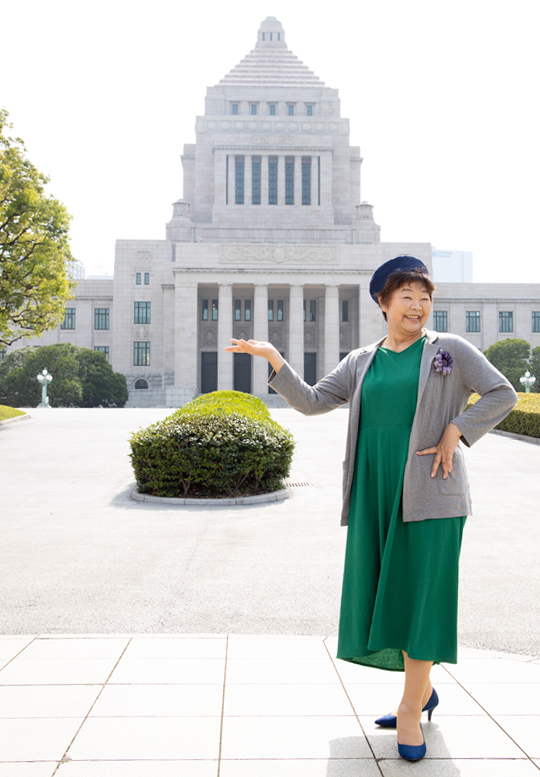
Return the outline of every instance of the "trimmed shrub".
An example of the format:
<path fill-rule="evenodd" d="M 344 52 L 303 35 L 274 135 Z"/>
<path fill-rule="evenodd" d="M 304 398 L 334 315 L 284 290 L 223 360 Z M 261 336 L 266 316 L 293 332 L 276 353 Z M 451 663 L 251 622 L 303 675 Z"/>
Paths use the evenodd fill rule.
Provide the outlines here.
<path fill-rule="evenodd" d="M 1 421 L 27 414 L 25 412 L 5 405 L 0 405 L 0 421 Z"/>
<path fill-rule="evenodd" d="M 130 439 L 132 464 L 139 492 L 165 497 L 226 497 L 264 493 L 283 488 L 282 481 L 289 473 L 294 447 L 294 441 L 291 433 L 272 420 L 267 407 L 261 400 L 241 392 L 221 391 L 202 396 L 189 403 L 162 421 L 132 434 Z"/>
<path fill-rule="evenodd" d="M 540 395 L 531 393 L 518 392 L 518 401 L 515 407 L 510 413 L 496 428 L 499 430 L 537 438 L 540 438 Z M 479 394 L 472 394 L 467 409 L 480 399 Z"/>

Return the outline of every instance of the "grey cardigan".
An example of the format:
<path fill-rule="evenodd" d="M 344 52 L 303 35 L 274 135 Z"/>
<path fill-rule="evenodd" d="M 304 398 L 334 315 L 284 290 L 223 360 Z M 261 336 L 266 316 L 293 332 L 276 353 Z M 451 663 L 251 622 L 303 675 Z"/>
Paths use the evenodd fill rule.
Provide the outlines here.
<path fill-rule="evenodd" d="M 445 481 L 440 465 L 435 478 L 430 477 L 434 455 L 416 456 L 415 452 L 438 444 L 448 424 L 453 422 L 462 433 L 461 441 L 469 447 L 505 418 L 517 402 L 517 395 L 510 383 L 485 357 L 477 348 L 459 336 L 424 330 L 427 335 L 421 362 L 416 410 L 411 433 L 403 487 L 403 521 L 410 521 L 471 515 L 472 509 L 467 475 L 461 443 L 456 448 L 451 472 Z M 345 459 L 343 463 L 343 504 L 341 524 L 347 526 L 359 427 L 362 383 L 378 348 L 382 340 L 349 353 L 332 372 L 312 387 L 304 382 L 286 361 L 277 375 L 273 370 L 268 382 L 292 407 L 306 415 L 315 415 L 328 412 L 349 402 L 350 406 Z M 435 371 L 434 358 L 440 350 L 448 351 L 453 358 L 453 369 L 448 375 Z M 464 413 L 468 399 L 474 391 L 481 395 L 481 399 Z"/>

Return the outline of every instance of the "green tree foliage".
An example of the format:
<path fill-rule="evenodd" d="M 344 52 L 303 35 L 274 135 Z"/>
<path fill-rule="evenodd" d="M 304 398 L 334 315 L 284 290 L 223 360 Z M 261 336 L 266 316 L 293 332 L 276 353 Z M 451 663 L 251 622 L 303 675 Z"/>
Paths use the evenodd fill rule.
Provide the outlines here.
<path fill-rule="evenodd" d="M 9 137 L 6 133 L 12 126 L 7 122 L 8 112 L 0 109 L 0 344 L 8 345 L 26 336 L 41 335 L 45 330 L 53 328 L 63 319 L 65 304 L 71 293 L 72 284 L 67 275 L 67 268 L 73 260 L 69 246 L 68 232 L 70 217 L 63 205 L 53 197 L 46 195 L 44 187 L 49 181 L 26 157 L 26 150 L 22 139 Z"/>
<path fill-rule="evenodd" d="M 44 368 L 54 377 L 48 388 L 50 406 L 85 407 L 123 407 L 129 396 L 124 376 L 118 373 L 114 373 L 103 353 L 65 343 L 42 347 L 27 346 L 9 353 L 0 366 L 0 403 L 20 407 L 36 407 L 41 400 L 41 387 L 36 377 Z"/>
<path fill-rule="evenodd" d="M 510 382 L 517 391 L 523 391 L 519 378 L 524 375 L 526 371 L 532 369 L 529 360 L 531 347 L 529 343 L 523 339 L 513 338 L 507 338 L 489 346 L 485 352 L 487 358 Z"/>
<path fill-rule="evenodd" d="M 530 367 L 529 369 L 532 375 L 536 376 L 536 383 L 531 387 L 531 392 L 540 393 L 540 346 L 533 348 L 530 361 Z"/>

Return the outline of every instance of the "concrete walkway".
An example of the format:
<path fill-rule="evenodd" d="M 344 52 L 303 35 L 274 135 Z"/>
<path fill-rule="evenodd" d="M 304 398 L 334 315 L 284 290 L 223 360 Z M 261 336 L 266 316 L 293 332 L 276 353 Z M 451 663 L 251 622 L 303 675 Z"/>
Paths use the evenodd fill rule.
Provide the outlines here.
<path fill-rule="evenodd" d="M 432 678 L 441 700 L 429 724 L 423 716 L 428 755 L 416 765 L 403 761 L 397 754 L 395 731 L 376 728 L 373 718 L 390 710 L 399 698 L 403 675 L 356 666 L 335 659 L 335 639 L 266 636 L 56 635 L 0 637 L 0 777 L 299 777 L 393 777 L 410 774 L 437 777 L 537 777 L 540 769 L 540 658 L 512 657 L 467 649 L 462 650 L 458 666 L 434 666 Z"/>

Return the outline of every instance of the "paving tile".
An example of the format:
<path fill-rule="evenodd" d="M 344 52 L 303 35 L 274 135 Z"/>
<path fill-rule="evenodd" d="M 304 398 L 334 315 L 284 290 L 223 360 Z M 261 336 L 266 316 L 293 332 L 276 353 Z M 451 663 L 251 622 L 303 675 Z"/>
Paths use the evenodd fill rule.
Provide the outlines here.
<path fill-rule="evenodd" d="M 329 684 L 228 684 L 226 688 L 224 711 L 225 716 L 315 716 L 349 715 L 354 714 L 351 705 L 341 685 Z"/>
<path fill-rule="evenodd" d="M 110 680 L 111 684 L 131 683 L 142 684 L 180 684 L 197 683 L 222 684 L 224 679 L 225 663 L 224 659 L 151 659 L 133 659 L 123 658 L 119 663 Z"/>
<path fill-rule="evenodd" d="M 0 763 L 0 777 L 51 777 L 57 765 L 56 762 L 43 762 L 39 763 Z"/>
<path fill-rule="evenodd" d="M 152 760 L 183 759 L 214 759 L 218 757 L 220 725 L 220 717 L 204 717 L 192 718 L 186 717 L 168 718 L 113 717 L 109 718 L 87 718 L 68 754 L 72 760 L 131 760 L 148 759 Z"/>
<path fill-rule="evenodd" d="M 358 715 L 368 715 L 377 717 L 388 713 L 395 709 L 401 698 L 402 687 L 397 688 L 391 684 L 354 684 L 348 683 L 346 688 L 355 710 Z M 433 721 L 439 714 L 450 715 L 486 715 L 482 709 L 469 695 L 466 691 L 457 684 L 444 684 L 439 687 L 438 692 L 440 700 L 439 706 L 433 711 Z M 423 720 L 427 722 L 427 713 L 423 713 Z"/>
<path fill-rule="evenodd" d="M 249 760 L 221 761 L 220 772 L 220 777 L 273 777 L 325 777 L 380 777 L 380 772 L 374 760 L 348 758 L 344 759 L 317 759 L 307 759 L 271 760 Z"/>
<path fill-rule="evenodd" d="M 306 683 L 310 684 L 327 683 L 339 683 L 338 675 L 329 659 L 270 659 L 239 659 L 233 658 L 227 660 L 227 683 L 255 683 L 259 684 L 278 683 Z"/>
<path fill-rule="evenodd" d="M 33 659 L 93 659 L 119 658 L 128 643 L 129 639 L 99 639 L 86 637 L 81 639 L 73 638 L 69 639 L 63 638 L 38 638 L 27 647 L 20 656 L 20 660 Z"/>
<path fill-rule="evenodd" d="M 102 685 L 53 685 L 41 686 L 20 685 L 16 686 L 0 686 L 0 718 L 67 718 L 71 717 L 84 718 L 101 690 Z"/>
<path fill-rule="evenodd" d="M 91 717 L 111 716 L 116 717 L 128 716 L 155 717 L 166 716 L 173 717 L 186 716 L 190 717 L 205 716 L 220 716 L 222 710 L 223 684 L 188 684 L 184 685 L 106 685 L 91 712 Z"/>
<path fill-rule="evenodd" d="M 221 659 L 225 658 L 227 639 L 223 638 L 210 639 L 206 638 L 199 639 L 187 638 L 133 638 L 124 654 L 125 658 L 197 658 L 202 659 L 210 658 Z"/>
<path fill-rule="evenodd" d="M 228 658 L 288 658 L 309 659 L 313 658 L 328 659 L 328 653 L 322 640 L 310 639 L 292 639 L 280 638 L 272 639 L 260 638 L 256 639 L 233 637 L 229 637 L 228 652 Z"/>
<path fill-rule="evenodd" d="M 527 684 L 523 683 L 515 684 L 472 684 L 468 683 L 467 690 L 491 715 L 540 715 L 540 689 L 537 684 Z"/>
<path fill-rule="evenodd" d="M 190 760 L 180 760 L 166 761 L 162 760 L 126 761 L 75 761 L 63 763 L 54 777 L 216 777 L 218 760 L 206 760 L 202 761 Z M 4 776 L 0 770 L 0 777 Z M 15 773 L 12 777 L 19 777 Z M 51 777 L 49 772 L 47 777 Z"/>
<path fill-rule="evenodd" d="M 533 663 L 496 658 L 490 659 L 465 659 L 455 666 L 448 666 L 449 670 L 458 681 L 466 686 L 470 683 L 474 684 L 481 683 L 492 683 L 496 684 L 507 683 L 533 683 L 540 684 L 540 666 Z"/>
<path fill-rule="evenodd" d="M 434 716 L 430 723 L 424 723 L 423 727 L 429 758 L 456 759 L 493 758 L 523 758 L 523 753 L 499 727 L 496 723 L 487 716 L 478 716 L 438 716 L 436 723 Z M 361 722 L 377 758 L 399 758 L 397 747 L 397 736 L 395 730 L 386 730 L 376 727 L 372 718 L 360 717 Z"/>
<path fill-rule="evenodd" d="M 0 662 L 3 663 L 7 660 L 11 659 L 33 641 L 34 637 L 10 637 L 2 636 L 0 639 Z"/>
<path fill-rule="evenodd" d="M 526 716 L 502 716 L 496 715 L 494 718 L 504 730 L 525 752 L 530 758 L 540 758 L 540 715 Z"/>
<path fill-rule="evenodd" d="M 373 758 L 370 750 L 355 716 L 314 716 L 310 717 L 226 717 L 223 721 L 222 748 L 222 759 L 284 759 L 307 758 L 323 759 L 332 758 Z"/>
<path fill-rule="evenodd" d="M 383 761 L 379 762 L 384 777 L 411 777 L 411 769 L 414 769 L 414 775 L 420 777 L 538 777 L 538 769 L 527 759 L 516 760 L 474 759 L 460 759 L 456 760 L 438 759 L 431 759 L 427 757 L 421 761 L 411 764 L 402 759 Z"/>
<path fill-rule="evenodd" d="M 109 676 L 117 660 L 113 658 L 105 659 L 28 659 L 24 660 L 17 658 L 6 667 L 0 671 L 0 685 L 15 685 L 22 684 L 26 685 L 41 684 L 55 685 L 66 684 L 100 684 L 105 682 Z"/>
<path fill-rule="evenodd" d="M 345 684 L 352 683 L 390 683 L 403 685 L 404 681 L 404 672 L 382 670 L 357 664 L 336 658 L 335 662 L 339 675 Z M 432 668 L 431 677 L 434 686 L 456 682 L 441 665 L 437 665 Z"/>
<path fill-rule="evenodd" d="M 54 761 L 60 760 L 81 723 L 83 719 L 69 718 L 22 718 L 18 719 L 0 719 L 0 762 L 11 761 L 37 761 L 41 760 Z"/>

